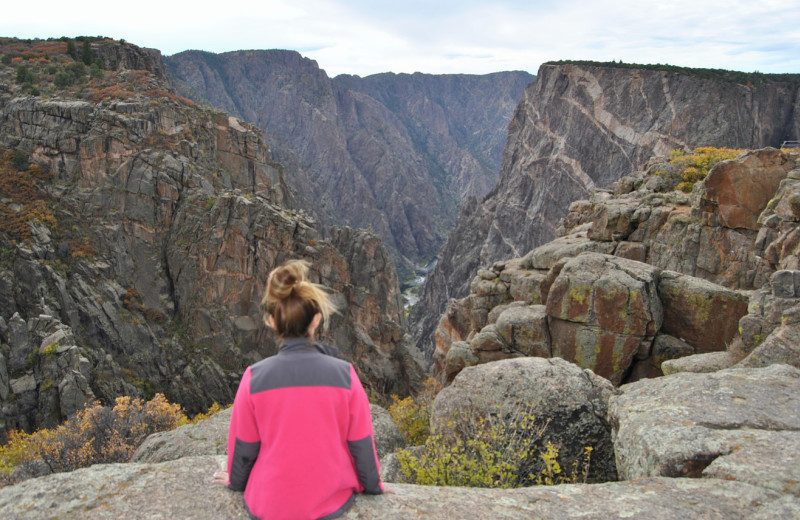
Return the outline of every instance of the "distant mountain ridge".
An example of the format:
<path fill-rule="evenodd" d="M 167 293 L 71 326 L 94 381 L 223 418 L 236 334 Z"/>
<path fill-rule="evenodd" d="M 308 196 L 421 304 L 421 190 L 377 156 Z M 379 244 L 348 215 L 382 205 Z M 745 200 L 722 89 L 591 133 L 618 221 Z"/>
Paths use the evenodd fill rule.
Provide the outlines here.
<path fill-rule="evenodd" d="M 288 182 L 298 191 L 304 207 L 321 221 L 321 230 L 333 224 L 372 229 L 382 239 L 401 267 L 407 269 L 433 256 L 454 224 L 458 206 L 467 196 L 483 196 L 496 181 L 510 118 L 522 92 L 535 77 L 525 72 L 507 72 L 485 75 L 380 74 L 363 78 L 344 75 L 332 79 L 314 62 L 291 50 L 258 50 L 215 54 L 191 50 L 164 58 L 182 93 L 254 123 L 263 133 L 273 159 L 286 167 Z"/>

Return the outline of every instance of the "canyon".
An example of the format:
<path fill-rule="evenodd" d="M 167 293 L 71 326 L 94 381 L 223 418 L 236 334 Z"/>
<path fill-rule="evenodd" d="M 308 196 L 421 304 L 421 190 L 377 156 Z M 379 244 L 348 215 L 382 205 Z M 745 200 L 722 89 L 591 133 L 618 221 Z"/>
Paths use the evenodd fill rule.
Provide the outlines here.
<path fill-rule="evenodd" d="M 242 51 L 220 54 L 190 51 L 163 58 L 179 93 L 255 124 L 262 132 L 272 159 L 281 164 L 304 209 L 314 217 L 323 236 L 331 225 L 370 229 L 383 241 L 404 281 L 410 277 L 413 269 L 434 257 L 453 225 L 460 203 L 469 196 L 482 196 L 496 183 L 509 121 L 522 91 L 535 77 L 525 72 L 502 72 L 485 75 L 378 74 L 366 77 L 343 75 L 331 78 L 314 62 L 293 51 L 273 50 L 265 51 Z"/>
<path fill-rule="evenodd" d="M 434 404 L 440 426 L 460 406 L 533 406 L 550 421 L 553 443 L 596 447 L 595 483 L 507 491 L 419 487 L 387 477 L 396 494 L 360 498 L 348 518 L 491 516 L 512 518 L 653 515 L 664 518 L 740 515 L 763 518 L 800 513 L 797 484 L 800 261 L 800 154 L 779 145 L 799 135 L 797 78 L 588 63 L 545 63 L 531 84 L 525 74 L 505 73 L 480 78 L 403 75 L 328 78 L 314 63 L 290 51 L 243 51 L 222 56 L 193 52 L 170 57 L 120 41 L 100 38 L 91 41 L 92 66 L 80 67 L 64 41 L 0 39 L 0 108 L 0 432 L 54 427 L 90 401 L 164 394 L 192 414 L 231 400 L 244 367 L 275 352 L 276 342 L 262 322 L 259 303 L 268 270 L 290 257 L 310 260 L 313 279 L 330 287 L 343 309 L 321 340 L 337 345 L 357 370 L 373 403 L 387 403 L 388 396 L 413 394 L 430 374 L 446 385 Z M 207 476 L 224 461 L 225 412 L 204 422 L 151 438 L 135 463 L 106 465 L 31 480 L 0 490 L 0 511 L 11 519 L 44 509 L 61 518 L 178 515 L 202 505 L 199 517 L 245 517 L 239 494 L 209 486 Z M 673 148 L 688 154 L 701 145 L 747 148 L 683 190 L 684 175 L 671 162 Z M 403 307 L 397 273 L 435 254 L 460 206 L 459 214 L 409 318 Z M 503 110 L 513 110 L 504 149 L 501 144 Z M 502 160 L 495 185 L 490 166 L 502 148 Z M 375 433 L 378 443 L 390 436 L 391 423 Z"/>

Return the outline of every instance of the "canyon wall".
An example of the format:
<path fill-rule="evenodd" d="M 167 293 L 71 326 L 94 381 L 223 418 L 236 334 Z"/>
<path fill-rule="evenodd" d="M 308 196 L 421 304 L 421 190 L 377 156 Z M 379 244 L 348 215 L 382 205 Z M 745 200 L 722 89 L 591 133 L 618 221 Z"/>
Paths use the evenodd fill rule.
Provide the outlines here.
<path fill-rule="evenodd" d="M 16 66 L 0 66 L 0 144 L 2 159 L 0 251 L 0 431 L 54 426 L 89 400 L 109 401 L 118 396 L 148 397 L 159 391 L 191 412 L 201 412 L 214 402 L 230 403 L 244 367 L 275 352 L 276 340 L 261 322 L 259 304 L 269 271 L 289 258 L 304 258 L 312 262 L 312 280 L 329 286 L 343 309 L 321 340 L 338 345 L 342 357 L 354 363 L 371 395 L 378 401 L 390 393 L 406 394 L 423 376 L 408 335 L 393 262 L 375 234 L 343 228 L 331 231 L 329 240 L 322 239 L 313 219 L 301 209 L 280 165 L 272 161 L 258 129 L 225 113 L 199 107 L 187 99 L 175 96 L 163 79 L 159 52 L 108 40 L 91 43 L 96 56 L 116 56 L 93 78 L 58 88 L 47 69 L 72 65 L 64 42 L 50 43 L 44 60 L 25 61 L 38 75 L 38 97 L 26 93 L 28 87 L 13 80 Z M 6 42 L 0 53 L 36 55 L 39 42 Z M 161 66 L 134 70 L 128 64 Z"/>
<path fill-rule="evenodd" d="M 323 235 L 329 224 L 372 229 L 382 240 L 404 273 L 433 257 L 455 222 L 458 206 L 466 195 L 482 196 L 496 182 L 510 118 L 525 86 L 534 79 L 526 72 L 505 72 L 481 76 L 469 75 L 380 74 L 363 78 L 354 75 L 331 78 L 314 62 L 293 51 L 271 50 L 267 51 L 242 51 L 220 54 L 190 51 L 165 58 L 171 73 L 183 94 L 252 122 L 262 130 L 273 159 L 285 166 L 288 182 L 297 190 L 304 207 L 318 220 Z"/>
<path fill-rule="evenodd" d="M 535 83 L 527 87 L 511 122 L 498 184 L 482 199 L 470 199 L 462 206 L 456 225 L 442 249 L 439 262 L 429 276 L 421 298 L 412 315 L 416 342 L 430 357 L 433 347 L 432 333 L 449 300 L 466 296 L 477 269 L 499 260 L 524 256 L 529 250 L 553 238 L 560 219 L 566 215 L 570 202 L 589 197 L 594 190 L 605 188 L 625 174 L 638 170 L 653 156 L 667 154 L 671 149 L 704 146 L 751 148 L 780 145 L 785 140 L 796 140 L 800 132 L 800 114 L 795 110 L 800 84 L 790 77 L 785 81 L 772 77 L 744 85 L 722 75 L 708 78 L 692 75 L 690 70 L 672 71 L 572 64 L 542 65 Z"/>

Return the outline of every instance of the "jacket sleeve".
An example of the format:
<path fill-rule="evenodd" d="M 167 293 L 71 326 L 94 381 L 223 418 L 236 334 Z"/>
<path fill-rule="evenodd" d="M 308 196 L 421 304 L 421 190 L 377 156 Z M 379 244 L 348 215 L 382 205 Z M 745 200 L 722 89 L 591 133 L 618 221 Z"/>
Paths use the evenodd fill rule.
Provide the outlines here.
<path fill-rule="evenodd" d="M 383 490 L 379 472 L 379 463 L 374 441 L 374 436 L 369 402 L 359 378 L 351 364 L 350 370 L 351 374 L 350 421 L 348 437 L 348 447 L 353 458 L 358 479 L 363 487 L 363 492 L 369 494 L 381 494 Z"/>
<path fill-rule="evenodd" d="M 241 491 L 245 489 L 250 473 L 257 459 L 260 448 L 260 440 L 253 410 L 250 392 L 250 384 L 251 372 L 249 367 L 245 372 L 240 383 L 234 402 L 228 436 L 228 464 L 229 482 L 228 487 L 233 490 Z"/>

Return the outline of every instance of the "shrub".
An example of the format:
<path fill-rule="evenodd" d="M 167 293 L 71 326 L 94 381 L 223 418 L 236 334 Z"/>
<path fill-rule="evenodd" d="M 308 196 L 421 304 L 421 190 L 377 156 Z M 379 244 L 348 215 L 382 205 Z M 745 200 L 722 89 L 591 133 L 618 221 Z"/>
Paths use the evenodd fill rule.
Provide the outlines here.
<path fill-rule="evenodd" d="M 91 42 L 87 39 L 83 41 L 81 55 L 82 61 L 87 65 L 91 65 L 93 56 L 92 57 Z"/>
<path fill-rule="evenodd" d="M 695 183 L 705 178 L 713 166 L 724 160 L 733 159 L 745 150 L 741 149 L 720 148 L 708 147 L 698 147 L 693 152 L 688 154 L 680 149 L 673 150 L 670 154 L 670 163 L 676 166 L 680 171 L 682 182 L 678 184 L 677 189 L 684 192 L 691 192 Z"/>
<path fill-rule="evenodd" d="M 432 434 L 424 446 L 402 450 L 398 454 L 400 472 L 408 482 L 424 485 L 506 488 L 539 485 L 549 485 L 585 481 L 588 470 L 592 448 L 586 448 L 584 460 L 580 464 L 576 461 L 569 474 L 565 474 L 558 460 L 558 449 L 549 442 L 543 451 L 536 447 L 548 423 L 537 425 L 529 406 L 522 406 L 512 417 L 502 417 L 498 414 L 491 414 L 487 417 L 476 414 L 459 418 L 459 424 L 464 427 L 453 435 Z"/>
<path fill-rule="evenodd" d="M 60 71 L 55 74 L 53 81 L 55 86 L 59 88 L 65 88 L 70 86 L 75 83 L 75 77 L 71 73 L 64 71 Z"/>
<path fill-rule="evenodd" d="M 407 444 L 412 445 L 424 444 L 430 434 L 430 420 L 431 410 L 435 396 L 442 387 L 434 378 L 428 378 L 424 384 L 423 390 L 416 395 L 401 399 L 396 395 L 391 396 L 392 402 L 388 411 L 400 430 Z"/>
<path fill-rule="evenodd" d="M 27 154 L 21 150 L 15 150 L 14 154 L 13 165 L 16 170 L 23 171 L 28 170 L 29 166 L 29 158 Z"/>
<path fill-rule="evenodd" d="M 32 434 L 16 431 L 9 432 L 6 445 L 0 448 L 0 485 L 14 484 L 25 479 L 50 473 L 70 471 L 98 463 L 127 462 L 146 436 L 159 431 L 166 431 L 188 422 L 179 405 L 169 403 L 162 394 L 156 394 L 154 398 L 147 402 L 125 396 L 117 398 L 113 408 L 95 403 L 78 412 L 65 423 L 51 430 L 41 430 Z"/>
<path fill-rule="evenodd" d="M 12 62 L 12 57 L 8 54 L 4 54 L 1 59 L 3 65 L 10 65 Z"/>
<path fill-rule="evenodd" d="M 86 74 L 86 66 L 81 62 L 73 62 L 66 66 L 66 71 L 72 74 L 77 80 Z"/>
<path fill-rule="evenodd" d="M 93 79 L 102 78 L 103 76 L 103 71 L 101 67 L 97 66 L 97 64 L 92 64 L 92 65 L 90 69 L 90 77 Z"/>
<path fill-rule="evenodd" d="M 16 71 L 16 83 L 34 83 L 37 79 L 35 74 L 31 71 L 30 71 L 26 65 L 18 65 Z"/>
<path fill-rule="evenodd" d="M 77 60 L 77 49 L 76 49 L 74 41 L 70 40 L 67 40 L 67 53 L 73 60 Z"/>

